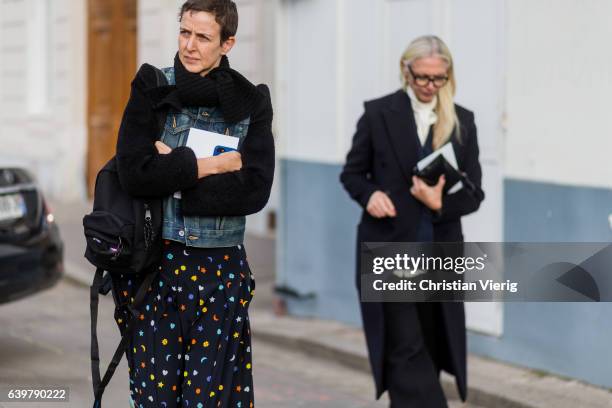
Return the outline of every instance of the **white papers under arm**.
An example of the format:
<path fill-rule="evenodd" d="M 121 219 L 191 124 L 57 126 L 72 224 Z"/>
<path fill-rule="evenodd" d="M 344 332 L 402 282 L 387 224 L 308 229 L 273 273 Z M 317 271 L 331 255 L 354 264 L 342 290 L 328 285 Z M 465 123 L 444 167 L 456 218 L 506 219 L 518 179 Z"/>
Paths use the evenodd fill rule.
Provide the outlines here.
<path fill-rule="evenodd" d="M 213 157 L 216 146 L 230 147 L 228 148 L 237 149 L 238 147 L 239 138 L 237 137 L 208 131 L 195 128 L 191 128 L 187 137 L 187 141 L 186 146 L 192 149 L 198 159 L 202 158 Z M 173 194 L 175 198 L 180 199 L 181 195 L 180 191 Z"/>
<path fill-rule="evenodd" d="M 444 146 L 422 159 L 417 163 L 417 169 L 422 170 L 437 157 L 441 154 L 446 159 L 451 166 L 459 171 L 456 156 L 451 142 L 447 142 Z M 451 194 L 457 192 L 463 187 L 463 183 L 460 181 L 448 190 L 447 194 Z"/>
<path fill-rule="evenodd" d="M 221 134 L 194 128 L 191 128 L 188 135 L 186 146 L 193 150 L 197 158 L 204 158 L 213 156 L 215 148 L 218 146 L 228 147 L 237 150 L 239 139 L 238 137 Z"/>

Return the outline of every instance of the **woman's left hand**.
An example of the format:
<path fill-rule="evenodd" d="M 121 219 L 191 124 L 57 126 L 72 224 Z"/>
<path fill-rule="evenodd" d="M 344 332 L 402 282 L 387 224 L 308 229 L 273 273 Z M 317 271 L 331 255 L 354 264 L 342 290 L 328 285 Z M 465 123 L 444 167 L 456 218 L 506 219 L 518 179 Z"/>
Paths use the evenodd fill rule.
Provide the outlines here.
<path fill-rule="evenodd" d="M 156 149 L 157 149 L 159 154 L 169 154 L 172 150 L 169 146 L 160 141 L 156 141 L 155 144 Z"/>
<path fill-rule="evenodd" d="M 436 185 L 432 186 L 427 185 L 423 180 L 416 176 L 411 177 L 413 184 L 410 190 L 411 194 L 429 208 L 434 211 L 439 211 L 442 207 L 442 194 L 445 181 L 444 175 L 441 175 Z"/>

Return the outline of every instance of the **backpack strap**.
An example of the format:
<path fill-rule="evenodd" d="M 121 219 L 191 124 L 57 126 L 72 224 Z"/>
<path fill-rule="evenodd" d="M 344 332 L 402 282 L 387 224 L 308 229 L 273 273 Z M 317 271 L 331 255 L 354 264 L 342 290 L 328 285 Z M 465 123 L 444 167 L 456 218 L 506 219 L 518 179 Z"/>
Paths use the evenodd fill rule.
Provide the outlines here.
<path fill-rule="evenodd" d="M 163 133 L 164 128 L 168 111 L 167 109 L 159 109 L 155 111 L 156 118 L 158 124 L 159 134 L 157 138 L 160 139 Z M 156 67 L 153 67 L 156 75 L 156 87 L 168 86 L 168 80 L 166 76 L 163 71 Z"/>
<path fill-rule="evenodd" d="M 131 316 L 124 331 L 120 342 L 102 379 L 100 369 L 99 347 L 97 335 L 97 324 L 99 297 L 100 292 L 104 294 L 105 286 L 105 281 L 104 270 L 101 268 L 97 268 L 90 290 L 91 335 L 91 364 L 93 389 L 95 398 L 93 408 L 101 408 L 101 402 L 102 396 L 106 387 L 110 381 L 126 350 L 129 344 L 140 314 L 137 309 L 143 301 L 149 288 L 158 274 L 158 269 L 146 274 L 145 278 L 138 289 L 132 303 L 128 306 Z"/>
<path fill-rule="evenodd" d="M 157 83 L 157 87 L 168 85 L 168 81 L 166 76 L 162 70 L 158 68 L 153 66 L 156 76 Z"/>

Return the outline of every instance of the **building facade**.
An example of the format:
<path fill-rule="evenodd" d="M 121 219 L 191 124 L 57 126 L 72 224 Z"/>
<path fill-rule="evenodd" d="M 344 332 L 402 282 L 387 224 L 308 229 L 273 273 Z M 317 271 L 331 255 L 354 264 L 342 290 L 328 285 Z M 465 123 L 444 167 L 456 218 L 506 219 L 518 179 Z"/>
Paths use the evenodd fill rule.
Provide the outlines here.
<path fill-rule="evenodd" d="M 360 210 L 341 188 L 338 177 L 365 101 L 399 89 L 399 57 L 409 42 L 419 35 L 433 33 L 443 37 L 454 55 L 458 88 L 456 102 L 475 112 L 486 198 L 478 212 L 463 219 L 466 241 L 609 242 L 612 238 L 612 166 L 604 165 L 612 148 L 612 125 L 606 115 L 612 55 L 605 43 L 612 31 L 604 16 L 612 13 L 612 4 L 606 1 L 498 0 L 307 0 L 282 2 L 278 40 L 277 111 L 283 144 L 280 219 L 278 246 L 278 285 L 295 294 L 287 297 L 289 313 L 361 324 L 354 282 L 355 236 Z M 607 347 L 612 341 L 612 330 L 605 317 L 612 313 L 612 305 L 587 303 L 470 303 L 466 305 L 470 352 L 610 387 L 612 359 Z"/>
<path fill-rule="evenodd" d="M 263 213 L 249 218 L 249 231 L 268 234 L 278 212 L 277 249 L 277 284 L 296 293 L 287 299 L 291 314 L 340 320 L 359 325 L 358 301 L 354 285 L 355 233 L 360 211 L 342 189 L 338 177 L 364 102 L 399 89 L 399 56 L 412 38 L 429 32 L 442 36 L 454 54 L 458 84 L 457 102 L 475 112 L 487 198 L 478 212 L 463 219 L 467 241 L 610 241 L 612 237 L 612 167 L 606 164 L 612 149 L 612 126 L 607 113 L 612 53 L 606 43 L 612 32 L 606 17 L 612 14 L 612 3 L 605 0 L 328 0 L 238 0 L 240 23 L 237 45 L 230 55 L 230 63 L 254 82 L 270 83 L 275 111 L 274 128 L 279 159 L 271 202 Z M 33 170 L 46 193 L 58 201 L 85 200 L 97 169 L 110 157 L 132 75 L 143 61 L 162 67 L 171 64 L 176 48 L 178 0 L 0 0 L 0 164 L 23 165 Z M 606 323 L 612 310 L 611 304 L 481 303 L 467 305 L 470 351 L 612 388 L 608 369 L 612 364 L 608 346 L 612 341 L 612 327 Z"/>

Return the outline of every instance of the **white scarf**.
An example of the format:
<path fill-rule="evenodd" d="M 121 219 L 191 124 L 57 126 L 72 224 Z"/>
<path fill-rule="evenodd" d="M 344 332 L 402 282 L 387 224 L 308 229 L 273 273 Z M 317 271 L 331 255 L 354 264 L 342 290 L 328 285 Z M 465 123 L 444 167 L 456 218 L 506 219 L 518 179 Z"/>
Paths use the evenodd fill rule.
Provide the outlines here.
<path fill-rule="evenodd" d="M 435 96 L 431 102 L 427 103 L 422 102 L 419 100 L 410 86 L 408 86 L 407 89 L 408 96 L 410 97 L 416 123 L 418 136 L 421 143 L 424 147 L 431 125 L 436 123 L 438 117 L 434 111 L 434 109 L 437 103 L 437 96 Z"/>

